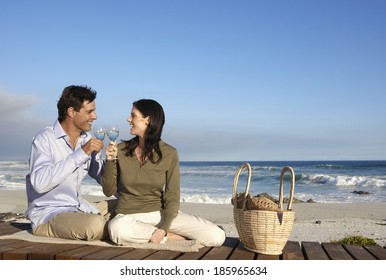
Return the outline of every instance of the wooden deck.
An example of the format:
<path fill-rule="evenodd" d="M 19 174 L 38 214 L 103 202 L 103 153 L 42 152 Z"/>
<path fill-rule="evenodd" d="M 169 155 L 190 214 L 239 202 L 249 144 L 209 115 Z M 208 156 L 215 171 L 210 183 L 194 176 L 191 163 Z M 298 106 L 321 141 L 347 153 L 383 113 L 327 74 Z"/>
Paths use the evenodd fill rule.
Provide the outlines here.
<path fill-rule="evenodd" d="M 369 246 L 351 245 L 342 245 L 330 243 L 306 242 L 302 242 L 288 241 L 281 255 L 276 256 L 270 255 L 257 254 L 244 249 L 241 242 L 236 238 L 227 238 L 223 246 L 214 248 L 210 247 L 201 248 L 199 252 L 189 253 L 183 253 L 179 252 L 150 250 L 116 247 L 117 248 L 84 245 L 36 243 L 10 239 L 4 240 L 0 240 L 0 260 L 386 260 L 386 248 L 376 245 Z M 7 235 L 29 228 L 30 224 L 0 222 L 0 235 Z"/>

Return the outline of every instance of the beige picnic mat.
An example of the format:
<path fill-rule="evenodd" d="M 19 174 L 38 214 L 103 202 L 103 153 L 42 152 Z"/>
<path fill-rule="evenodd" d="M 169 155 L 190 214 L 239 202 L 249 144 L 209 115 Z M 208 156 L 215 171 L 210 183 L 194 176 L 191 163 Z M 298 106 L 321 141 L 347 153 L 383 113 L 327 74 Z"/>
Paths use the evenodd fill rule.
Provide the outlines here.
<path fill-rule="evenodd" d="M 114 247 L 128 247 L 142 249 L 166 250 L 182 252 L 198 252 L 200 248 L 204 247 L 203 245 L 198 243 L 194 240 L 171 241 L 169 240 L 162 244 L 145 243 L 139 244 L 134 243 L 125 245 L 117 245 L 112 243 L 112 242 L 101 240 L 90 241 L 65 239 L 36 236 L 32 234 L 30 230 L 25 230 L 12 234 L 8 235 L 0 236 L 0 239 L 14 239 L 40 243 L 63 244 L 77 244 L 97 246 Z"/>

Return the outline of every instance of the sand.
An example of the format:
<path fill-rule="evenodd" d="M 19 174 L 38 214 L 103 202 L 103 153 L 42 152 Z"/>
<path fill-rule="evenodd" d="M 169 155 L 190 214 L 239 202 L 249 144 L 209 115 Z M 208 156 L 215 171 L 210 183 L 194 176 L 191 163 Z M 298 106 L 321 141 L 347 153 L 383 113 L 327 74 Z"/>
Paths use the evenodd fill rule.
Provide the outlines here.
<path fill-rule="evenodd" d="M 358 235 L 370 238 L 376 241 L 380 246 L 386 246 L 386 203 L 296 203 L 292 205 L 296 216 L 292 232 L 288 240 L 295 241 L 306 241 L 329 242 L 349 236 Z M 181 203 L 181 212 L 189 213 L 200 216 L 212 221 L 223 227 L 226 232 L 227 236 L 238 236 L 233 219 L 233 205 L 217 204 Z M 0 213 L 12 212 L 13 213 L 24 213 L 27 206 L 26 196 L 24 191 L 20 191 L 0 190 Z M 107 198 L 92 196 L 85 196 L 85 198 L 92 202 L 99 201 Z"/>

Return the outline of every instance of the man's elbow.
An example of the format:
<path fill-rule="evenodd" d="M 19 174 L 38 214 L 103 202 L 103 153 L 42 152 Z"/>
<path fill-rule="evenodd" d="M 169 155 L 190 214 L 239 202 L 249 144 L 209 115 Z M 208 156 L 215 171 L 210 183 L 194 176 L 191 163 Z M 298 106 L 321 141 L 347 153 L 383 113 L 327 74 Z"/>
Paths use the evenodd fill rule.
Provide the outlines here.
<path fill-rule="evenodd" d="M 51 189 L 49 185 L 45 182 L 34 177 L 35 176 L 29 176 L 31 177 L 27 178 L 27 185 L 26 183 L 27 188 L 32 188 L 36 193 L 41 194 L 48 192 Z"/>

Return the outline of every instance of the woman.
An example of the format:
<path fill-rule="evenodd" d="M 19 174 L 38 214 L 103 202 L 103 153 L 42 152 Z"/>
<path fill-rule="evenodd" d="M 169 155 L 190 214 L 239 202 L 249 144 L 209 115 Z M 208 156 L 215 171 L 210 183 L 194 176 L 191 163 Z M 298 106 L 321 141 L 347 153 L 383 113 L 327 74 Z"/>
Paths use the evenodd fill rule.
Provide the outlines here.
<path fill-rule="evenodd" d="M 111 240 L 117 244 L 138 243 L 150 242 L 155 243 L 161 243 L 167 239 L 171 240 L 192 239 L 206 246 L 221 246 L 225 239 L 224 231 L 211 222 L 199 217 L 179 212 L 180 198 L 180 181 L 179 160 L 177 150 L 160 139 L 165 121 L 164 111 L 161 105 L 154 100 L 142 99 L 133 103 L 131 115 L 128 119 L 131 128 L 130 133 L 136 136 L 130 140 L 122 142 L 118 146 L 112 141 L 106 149 L 107 162 L 102 180 L 103 191 L 107 197 L 119 192 L 119 198 L 116 210 L 117 214 L 109 223 L 108 227 Z"/>

